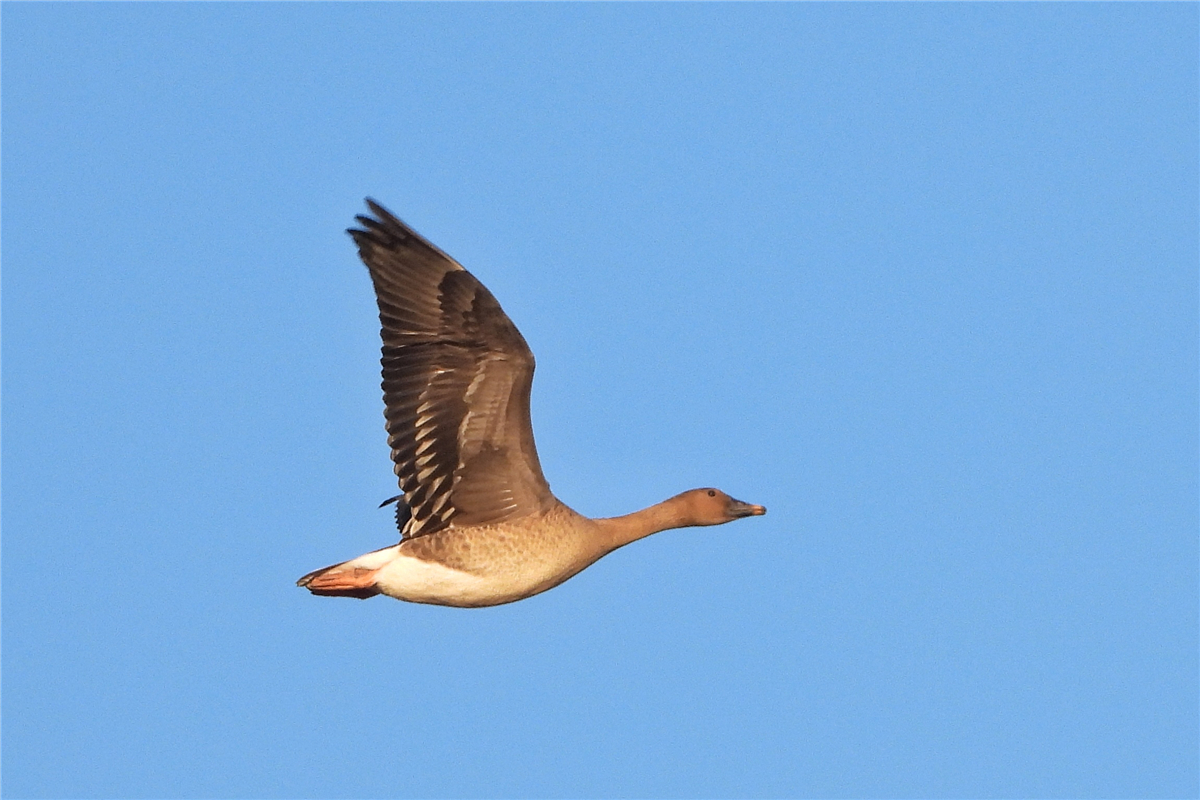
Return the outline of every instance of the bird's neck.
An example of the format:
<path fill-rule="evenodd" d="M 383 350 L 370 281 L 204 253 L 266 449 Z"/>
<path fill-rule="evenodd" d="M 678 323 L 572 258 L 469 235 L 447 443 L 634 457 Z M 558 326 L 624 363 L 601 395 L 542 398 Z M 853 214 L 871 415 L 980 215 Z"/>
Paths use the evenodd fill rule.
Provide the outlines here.
<path fill-rule="evenodd" d="M 664 530 L 682 527 L 694 524 L 677 498 L 673 498 L 636 512 L 622 516 L 595 520 L 602 533 L 602 542 L 606 553 L 625 545 Z"/>

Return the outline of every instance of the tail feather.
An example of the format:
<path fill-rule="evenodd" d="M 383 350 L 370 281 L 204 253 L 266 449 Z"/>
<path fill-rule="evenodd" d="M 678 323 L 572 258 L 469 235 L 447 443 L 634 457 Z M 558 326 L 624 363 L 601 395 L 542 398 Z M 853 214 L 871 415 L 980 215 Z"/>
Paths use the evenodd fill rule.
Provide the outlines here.
<path fill-rule="evenodd" d="M 375 583 L 375 575 L 380 570 L 356 566 L 350 566 L 350 562 L 344 562 L 308 573 L 297 581 L 297 585 L 306 588 L 315 595 L 328 596 L 341 596 L 366 599 L 381 593 Z"/>

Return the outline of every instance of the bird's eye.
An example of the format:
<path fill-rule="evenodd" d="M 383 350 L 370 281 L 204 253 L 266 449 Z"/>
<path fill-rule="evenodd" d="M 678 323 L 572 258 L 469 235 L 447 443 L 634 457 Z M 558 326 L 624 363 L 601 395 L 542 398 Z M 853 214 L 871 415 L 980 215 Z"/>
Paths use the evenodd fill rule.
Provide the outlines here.
<path fill-rule="evenodd" d="M 715 497 L 716 493 L 714 490 L 708 490 L 708 492 L 707 493 L 709 497 Z"/>

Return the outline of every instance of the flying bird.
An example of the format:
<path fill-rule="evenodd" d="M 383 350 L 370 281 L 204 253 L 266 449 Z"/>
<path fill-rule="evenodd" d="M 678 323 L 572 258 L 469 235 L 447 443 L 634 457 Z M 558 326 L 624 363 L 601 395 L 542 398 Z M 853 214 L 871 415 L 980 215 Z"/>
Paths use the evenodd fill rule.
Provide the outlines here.
<path fill-rule="evenodd" d="M 767 512 L 763 506 L 737 501 L 716 488 L 693 489 L 626 516 L 593 520 L 576 513 L 552 495 L 537 457 L 530 417 L 530 397 L 535 361 L 526 341 L 487 288 L 467 270 L 376 202 L 365 200 L 373 216 L 356 216 L 360 227 L 349 229 L 374 284 L 382 328 L 382 384 L 388 440 L 401 493 L 394 500 L 400 543 L 306 574 L 296 583 L 317 595 L 366 598 L 382 594 L 406 601 L 460 607 L 484 607 L 521 600 L 557 586 L 613 550 L 654 533 L 673 528 L 716 525 Z"/>

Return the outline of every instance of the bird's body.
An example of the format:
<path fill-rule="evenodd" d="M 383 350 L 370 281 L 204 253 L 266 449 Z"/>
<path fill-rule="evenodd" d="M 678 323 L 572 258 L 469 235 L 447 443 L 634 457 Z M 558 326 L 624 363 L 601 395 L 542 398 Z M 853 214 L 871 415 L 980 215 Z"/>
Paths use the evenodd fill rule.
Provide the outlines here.
<path fill-rule="evenodd" d="M 370 577 L 377 592 L 411 602 L 468 607 L 495 605 L 525 598 L 556 586 L 596 560 L 601 554 L 587 551 L 596 523 L 560 504 L 545 514 L 508 522 L 448 529 L 436 535 L 407 539 L 394 546 L 361 557 L 345 565 L 373 571 Z"/>
<path fill-rule="evenodd" d="M 720 524 L 742 516 L 765 514 L 764 508 L 739 502 L 714 489 L 695 489 L 625 517 L 592 520 L 576 513 L 554 497 L 543 477 L 533 438 L 528 405 L 535 361 L 523 338 L 487 289 L 468 272 L 377 204 L 367 201 L 376 218 L 359 216 L 363 229 L 350 230 L 375 285 L 382 326 L 385 415 L 395 469 L 403 495 L 397 498 L 401 543 L 306 575 L 297 582 L 316 594 L 366 598 L 380 593 L 406 601 L 465 607 L 489 606 L 523 599 L 558 585 L 612 550 L 657 531 L 683 526 Z"/>

